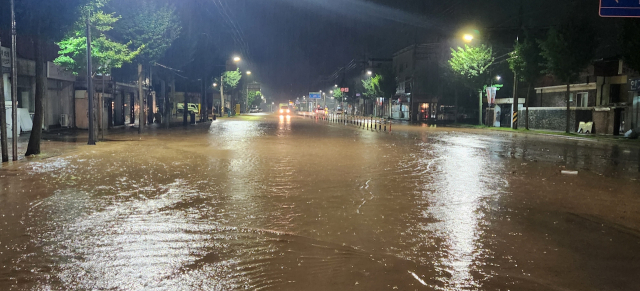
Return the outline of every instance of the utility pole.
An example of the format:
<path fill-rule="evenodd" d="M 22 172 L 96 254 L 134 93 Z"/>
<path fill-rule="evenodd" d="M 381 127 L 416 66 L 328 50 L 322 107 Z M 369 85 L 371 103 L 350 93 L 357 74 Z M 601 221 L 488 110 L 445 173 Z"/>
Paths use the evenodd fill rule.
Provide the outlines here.
<path fill-rule="evenodd" d="M 188 126 L 188 119 L 187 121 L 188 113 L 188 93 L 190 86 L 189 81 L 191 81 L 187 79 L 187 83 L 186 88 L 184 93 L 183 106 L 183 126 Z"/>
<path fill-rule="evenodd" d="M 220 117 L 224 116 L 225 111 L 224 92 L 224 73 L 222 73 L 220 79 L 220 86 L 221 98 L 220 113 Z"/>
<path fill-rule="evenodd" d="M 4 81 L 0 78 L 0 135 L 1 153 L 2 162 L 8 162 L 8 143 L 6 117 L 6 111 L 4 93 Z M 0 41 L 0 48 L 1 46 L 1 39 Z M 2 58 L 0 55 L 0 59 Z"/>
<path fill-rule="evenodd" d="M 12 38 L 11 61 L 11 90 L 12 112 L 12 160 L 16 162 L 18 158 L 17 147 L 18 132 L 17 113 L 17 70 L 16 65 L 17 61 L 16 50 L 16 32 L 15 9 L 15 5 L 14 0 L 11 0 L 11 28 Z"/>
<path fill-rule="evenodd" d="M 517 129 L 517 118 L 518 101 L 517 94 L 517 74 L 514 70 L 514 75 L 513 96 L 511 120 L 511 128 L 513 129 Z"/>
<path fill-rule="evenodd" d="M 94 92 L 92 78 L 92 61 L 91 42 L 90 19 L 91 12 L 88 9 L 86 20 L 87 49 L 87 88 L 89 119 L 89 130 L 88 145 L 96 145 L 96 140 L 94 122 L 95 115 L 94 104 Z"/>
<path fill-rule="evenodd" d="M 170 101 L 171 101 L 175 102 L 175 72 L 172 72 L 171 83 L 171 97 Z M 171 117 L 171 108 L 169 108 L 169 102 L 167 102 L 167 109 L 168 115 L 167 113 L 168 118 L 167 127 L 168 129 L 170 127 Z"/>
<path fill-rule="evenodd" d="M 145 121 L 144 116 L 144 97 L 142 84 L 143 80 L 142 69 L 142 64 L 138 64 L 138 78 L 139 108 L 139 122 L 138 133 L 141 134 L 142 132 L 142 128 L 144 124 Z"/>
<path fill-rule="evenodd" d="M 204 77 L 200 80 L 201 82 L 201 86 L 202 92 L 201 99 L 200 104 L 201 102 L 200 109 L 201 120 L 202 122 L 206 121 L 208 111 L 208 107 L 206 103 L 206 88 L 204 84 L 204 79 L 205 81 L 206 77 Z"/>

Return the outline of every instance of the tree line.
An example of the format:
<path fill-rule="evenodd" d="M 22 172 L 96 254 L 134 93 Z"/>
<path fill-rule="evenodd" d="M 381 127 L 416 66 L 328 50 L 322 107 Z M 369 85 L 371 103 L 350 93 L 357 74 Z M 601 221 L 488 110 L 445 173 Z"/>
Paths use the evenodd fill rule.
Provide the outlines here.
<path fill-rule="evenodd" d="M 117 69 L 128 63 L 140 63 L 147 69 L 160 59 L 180 35 L 181 25 L 174 4 L 168 0 L 74 0 L 56 1 L 22 0 L 16 2 L 16 20 L 19 34 L 32 36 L 36 67 L 34 104 L 35 103 L 33 126 L 25 156 L 39 154 L 44 110 L 42 102 L 46 91 L 46 77 L 44 67 L 44 47 L 46 43 L 55 42 L 59 47 L 58 57 L 53 61 L 75 75 L 84 74 L 87 70 L 87 41 L 86 22 L 90 23 L 90 32 L 92 36 L 92 44 L 91 49 L 93 66 L 91 76 L 98 74 L 110 74 L 113 69 Z M 7 147 L 5 138 L 2 142 L 3 149 Z M 9 160 L 4 155 L 3 150 L 3 161 Z"/>
<path fill-rule="evenodd" d="M 566 132 L 570 133 L 570 84 L 577 81 L 580 75 L 597 57 L 596 50 L 600 44 L 596 27 L 593 21 L 579 17 L 569 17 L 559 25 L 555 26 L 543 31 L 524 28 L 509 55 L 507 60 L 511 71 L 515 73 L 518 81 L 527 85 L 525 101 L 525 128 L 529 130 L 529 120 L 528 116 L 530 93 L 535 83 L 542 77 L 546 75 L 551 76 L 566 85 L 565 99 L 566 105 Z M 468 45 L 463 48 L 451 49 L 452 53 L 448 64 L 453 73 L 456 82 L 480 93 L 480 98 L 489 81 L 489 67 L 494 64 L 495 58 L 491 45 L 481 44 L 474 46 Z M 627 19 L 622 22 L 618 39 L 620 54 L 626 65 L 635 71 L 640 73 L 640 23 L 634 19 Z"/>

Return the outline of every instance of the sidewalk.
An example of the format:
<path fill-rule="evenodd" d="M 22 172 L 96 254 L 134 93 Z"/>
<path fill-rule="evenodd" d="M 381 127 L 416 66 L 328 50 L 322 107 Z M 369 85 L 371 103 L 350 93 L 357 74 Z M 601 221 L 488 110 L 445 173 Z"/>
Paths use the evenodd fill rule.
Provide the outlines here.
<path fill-rule="evenodd" d="M 617 136 L 609 135 L 596 135 L 590 134 L 568 133 L 563 131 L 541 130 L 537 130 L 515 129 L 499 127 L 491 127 L 458 123 L 459 124 L 430 125 L 422 123 L 416 123 L 412 124 L 407 121 L 392 120 L 394 126 L 404 126 L 420 128 L 455 129 L 465 129 L 477 131 L 506 132 L 505 133 L 523 134 L 545 136 L 556 138 L 590 141 L 595 142 L 607 142 L 615 144 L 620 144 L 636 146 L 640 147 L 640 139 L 630 139 L 626 138 L 622 135 Z"/>

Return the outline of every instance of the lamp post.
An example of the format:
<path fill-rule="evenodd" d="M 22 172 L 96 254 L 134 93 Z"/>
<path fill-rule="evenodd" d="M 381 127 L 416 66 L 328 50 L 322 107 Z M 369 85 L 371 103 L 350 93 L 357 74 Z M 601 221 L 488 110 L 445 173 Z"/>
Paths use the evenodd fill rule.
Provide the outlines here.
<path fill-rule="evenodd" d="M 12 117 L 12 161 L 18 161 L 17 146 L 18 133 L 17 112 L 17 71 L 16 64 L 17 60 L 16 53 L 16 30 L 15 11 L 15 7 L 14 0 L 11 0 L 10 6 L 11 10 L 11 32 L 12 36 L 11 51 L 11 89 Z"/>
<path fill-rule="evenodd" d="M 247 77 L 246 86 L 245 106 L 245 113 L 248 113 L 249 109 L 248 98 L 249 91 L 248 86 L 249 85 L 248 81 L 248 77 L 251 76 L 252 72 L 251 71 L 247 71 L 246 73 Z"/>

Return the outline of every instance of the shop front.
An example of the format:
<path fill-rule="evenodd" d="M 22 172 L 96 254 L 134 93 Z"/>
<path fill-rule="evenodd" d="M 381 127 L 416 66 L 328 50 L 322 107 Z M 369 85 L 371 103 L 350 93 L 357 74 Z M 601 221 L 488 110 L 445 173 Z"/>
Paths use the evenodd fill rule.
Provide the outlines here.
<path fill-rule="evenodd" d="M 432 102 L 427 102 L 423 103 L 418 103 L 418 121 L 434 121 L 437 119 L 438 111 L 438 103 Z"/>

